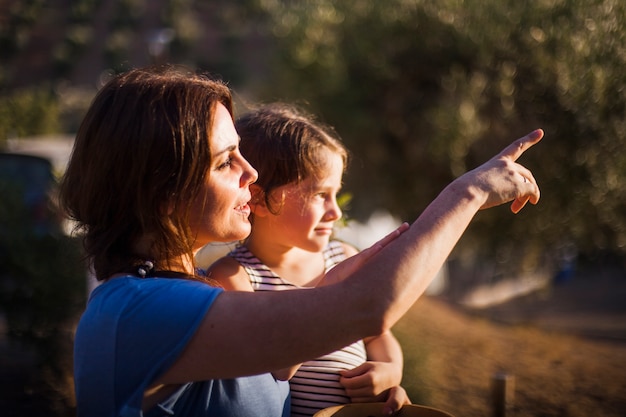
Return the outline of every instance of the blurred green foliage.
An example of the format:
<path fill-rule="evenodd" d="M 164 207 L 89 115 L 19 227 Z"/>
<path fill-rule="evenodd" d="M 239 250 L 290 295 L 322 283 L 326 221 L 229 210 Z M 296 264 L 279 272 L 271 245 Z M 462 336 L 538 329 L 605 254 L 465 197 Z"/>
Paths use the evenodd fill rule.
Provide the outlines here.
<path fill-rule="evenodd" d="M 497 258 L 517 269 L 520 262 L 532 268 L 571 246 L 586 254 L 604 251 L 626 254 L 626 157 L 623 151 L 626 140 L 626 4 L 617 0 L 535 0 L 528 2 L 492 0 L 348 0 L 340 2 L 329 0 L 218 0 L 208 3 L 195 0 L 126 0 L 113 3 L 79 0 L 66 10 L 54 9 L 66 24 L 51 52 L 51 86 L 36 84 L 43 92 L 10 89 L 15 68 L 0 66 L 0 87 L 7 91 L 0 102 L 0 139 L 55 130 L 75 131 L 88 100 L 72 100 L 66 80 L 86 57 L 94 58 L 93 49 L 101 47 L 101 74 L 116 72 L 128 67 L 166 59 L 219 74 L 232 85 L 239 99 L 258 101 L 303 101 L 341 134 L 354 155 L 344 188 L 353 195 L 348 215 L 362 221 L 380 207 L 403 219 L 414 219 L 450 180 L 481 163 L 515 138 L 541 126 L 547 134 L 543 142 L 520 159 L 534 173 L 544 195 L 538 206 L 524 210 L 514 219 L 505 207 L 480 213 L 459 245 Z M 51 14 L 52 4 L 35 0 L 14 2 L 0 30 L 3 58 L 12 63 L 26 50 L 32 25 Z M 165 35 L 162 53 L 156 54 L 146 39 L 155 34 Z"/>
<path fill-rule="evenodd" d="M 5 139 L 11 137 L 22 137 L 40 134 L 58 133 L 62 127 L 59 117 L 59 103 L 56 95 L 47 88 L 37 87 L 22 89 L 0 97 L 0 144 Z"/>
<path fill-rule="evenodd" d="M 534 265 L 565 246 L 574 244 L 580 251 L 589 253 L 604 250 L 626 253 L 626 130 L 626 4 L 615 0 L 551 0 L 524 2 L 493 0 L 440 1 L 429 0 L 343 1 L 322 0 L 283 2 L 267 0 L 258 3 L 271 18 L 267 29 L 279 53 L 260 96 L 296 100 L 306 99 L 314 110 L 338 130 L 355 156 L 345 186 L 354 193 L 352 216 L 365 217 L 376 207 L 383 207 L 402 218 L 413 219 L 450 180 L 481 163 L 511 141 L 540 126 L 547 133 L 543 142 L 523 155 L 521 162 L 531 169 L 541 187 L 543 198 L 538 206 L 523 210 L 515 220 L 506 208 L 480 213 L 462 243 L 484 252 L 511 260 L 516 253 Z"/>

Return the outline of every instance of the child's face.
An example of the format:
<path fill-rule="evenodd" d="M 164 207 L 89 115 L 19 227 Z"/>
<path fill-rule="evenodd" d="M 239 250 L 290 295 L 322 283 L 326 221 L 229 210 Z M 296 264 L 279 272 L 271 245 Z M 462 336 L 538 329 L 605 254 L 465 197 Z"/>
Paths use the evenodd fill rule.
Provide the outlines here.
<path fill-rule="evenodd" d="M 324 175 L 318 178 L 311 177 L 299 183 L 290 183 L 275 190 L 277 197 L 283 196 L 281 208 L 277 215 L 273 215 L 274 228 L 285 246 L 291 246 L 314 252 L 320 251 L 327 245 L 333 230 L 334 223 L 343 215 L 335 199 L 341 188 L 343 171 L 344 167 L 342 158 L 328 150 L 326 159 L 327 165 L 324 170 Z"/>

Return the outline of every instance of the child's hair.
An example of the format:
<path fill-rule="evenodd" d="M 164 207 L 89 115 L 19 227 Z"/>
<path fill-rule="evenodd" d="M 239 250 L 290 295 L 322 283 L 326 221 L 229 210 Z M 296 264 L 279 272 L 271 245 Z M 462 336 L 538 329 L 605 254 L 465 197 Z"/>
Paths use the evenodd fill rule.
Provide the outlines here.
<path fill-rule="evenodd" d="M 322 176 L 327 168 L 325 150 L 341 156 L 345 171 L 348 161 L 348 151 L 333 128 L 320 122 L 293 104 L 274 103 L 262 106 L 244 115 L 234 123 L 241 140 L 240 145 L 241 153 L 258 172 L 258 179 L 256 183 L 263 191 L 265 203 L 269 210 L 275 213 L 280 209 L 274 208 L 270 196 L 274 189 L 293 182 L 298 183 L 308 178 Z"/>
<path fill-rule="evenodd" d="M 102 280 L 115 273 L 126 271 L 150 256 L 158 269 L 172 269 L 160 262 L 186 254 L 191 254 L 194 235 L 189 226 L 189 204 L 203 187 L 211 160 L 209 140 L 211 134 L 216 106 L 220 103 L 232 114 L 232 101 L 229 89 L 221 82 L 174 67 L 166 67 L 132 70 L 112 79 L 100 90 L 90 107 L 78 131 L 73 152 L 61 186 L 61 200 L 69 216 L 78 222 L 78 226 L 84 233 L 84 243 L 87 255 L 91 257 L 97 278 Z M 151 247 L 144 249 L 149 253 L 137 253 L 136 245 L 139 239 L 146 236 L 152 237 Z"/>

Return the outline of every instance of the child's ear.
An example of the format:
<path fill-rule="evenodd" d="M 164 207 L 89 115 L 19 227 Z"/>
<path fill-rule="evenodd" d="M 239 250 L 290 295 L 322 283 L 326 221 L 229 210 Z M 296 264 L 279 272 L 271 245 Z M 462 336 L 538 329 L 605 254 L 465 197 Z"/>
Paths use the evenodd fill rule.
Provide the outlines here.
<path fill-rule="evenodd" d="M 251 208 L 252 213 L 256 216 L 267 216 L 268 211 L 265 199 L 265 193 L 263 189 L 259 185 L 255 184 L 251 184 L 250 186 L 251 196 L 252 194 L 251 200 L 249 204 Z"/>

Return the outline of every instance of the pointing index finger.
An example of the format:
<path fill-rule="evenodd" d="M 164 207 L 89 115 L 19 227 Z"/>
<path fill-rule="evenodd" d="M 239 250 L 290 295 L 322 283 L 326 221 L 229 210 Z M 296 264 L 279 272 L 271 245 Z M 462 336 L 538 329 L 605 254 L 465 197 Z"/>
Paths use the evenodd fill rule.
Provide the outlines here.
<path fill-rule="evenodd" d="M 505 148 L 498 156 L 503 157 L 509 158 L 513 161 L 516 161 L 526 150 L 540 141 L 544 134 L 543 129 L 536 129 L 525 136 L 515 141 Z"/>

